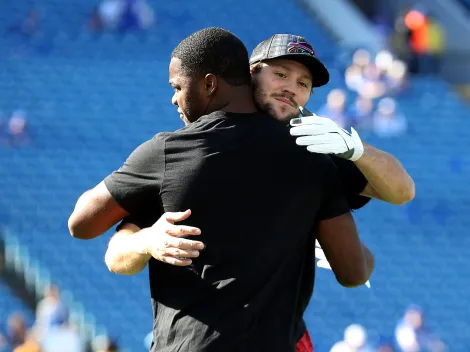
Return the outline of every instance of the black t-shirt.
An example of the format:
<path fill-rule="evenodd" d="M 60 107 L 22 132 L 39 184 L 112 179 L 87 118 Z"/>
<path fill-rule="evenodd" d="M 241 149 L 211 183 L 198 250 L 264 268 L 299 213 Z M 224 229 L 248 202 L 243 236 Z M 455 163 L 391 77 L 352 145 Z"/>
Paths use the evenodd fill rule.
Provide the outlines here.
<path fill-rule="evenodd" d="M 154 317 L 154 341 L 152 351 L 208 352 L 295 351 L 299 326 L 297 313 L 302 282 L 302 271 L 305 265 L 305 246 L 311 241 L 316 221 L 339 216 L 349 211 L 334 164 L 328 156 L 310 153 L 296 145 L 283 125 L 269 116 L 260 113 L 244 114 L 217 112 L 204 117 L 184 128 L 173 133 L 160 133 L 136 149 L 121 168 L 106 178 L 105 183 L 115 200 L 131 214 L 133 223 L 141 227 L 149 227 L 166 211 L 192 210 L 192 216 L 184 223 L 201 228 L 200 240 L 207 245 L 190 267 L 176 267 L 152 259 L 149 264 L 149 274 Z"/>
<path fill-rule="evenodd" d="M 368 182 L 366 178 L 353 162 L 348 160 L 343 159 L 332 156 L 332 159 L 337 167 L 343 190 L 347 199 L 349 206 L 351 210 L 356 210 L 361 208 L 367 204 L 370 200 L 370 197 L 361 196 L 360 194 L 365 188 Z"/>
<path fill-rule="evenodd" d="M 351 210 L 356 210 L 366 205 L 370 200 L 370 198 L 359 195 L 364 189 L 368 181 L 355 164 L 351 161 L 332 156 L 331 157 L 337 168 L 338 174 L 340 178 L 342 190 L 346 198 L 348 205 Z M 297 338 L 300 339 L 306 331 L 306 325 L 303 319 L 303 315 L 309 303 L 313 293 L 315 277 L 315 239 L 312 237 L 305 253 L 305 267 L 303 268 L 300 299 L 299 302 L 299 324 Z"/>

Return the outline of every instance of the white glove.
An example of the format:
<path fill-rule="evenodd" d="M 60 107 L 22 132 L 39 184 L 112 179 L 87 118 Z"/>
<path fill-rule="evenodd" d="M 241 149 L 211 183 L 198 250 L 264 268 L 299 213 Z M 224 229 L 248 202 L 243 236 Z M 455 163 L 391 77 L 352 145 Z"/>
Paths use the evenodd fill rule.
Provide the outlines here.
<path fill-rule="evenodd" d="M 300 146 L 306 146 L 308 151 L 313 153 L 328 154 L 332 154 L 338 157 L 349 160 L 354 161 L 358 160 L 363 154 L 364 150 L 363 144 L 357 132 L 351 127 L 351 134 L 336 124 L 333 120 L 312 114 L 313 115 L 296 118 L 290 121 L 291 128 L 289 133 L 293 136 L 298 136 L 295 143 Z"/>
<path fill-rule="evenodd" d="M 317 260 L 318 258 L 317 265 L 319 268 L 323 268 L 328 270 L 332 270 L 330 265 L 317 239 L 315 242 L 315 256 Z M 365 284 L 366 287 L 371 288 L 370 284 L 369 279 Z"/>

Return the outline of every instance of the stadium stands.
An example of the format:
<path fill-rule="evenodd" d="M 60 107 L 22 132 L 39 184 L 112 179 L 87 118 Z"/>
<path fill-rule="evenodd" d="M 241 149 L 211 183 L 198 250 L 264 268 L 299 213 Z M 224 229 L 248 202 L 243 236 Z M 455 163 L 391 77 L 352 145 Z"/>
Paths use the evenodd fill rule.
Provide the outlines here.
<path fill-rule="evenodd" d="M 65 5 L 57 0 L 42 1 L 43 36 L 29 40 L 27 47 L 23 39 L 5 36 L 0 39 L 0 111 L 7 113 L 19 108 L 26 111 L 33 142 L 31 146 L 16 149 L 0 148 L 0 219 L 42 265 L 48 268 L 54 281 L 72 293 L 121 344 L 132 351 L 143 351 L 143 339 L 152 326 L 151 311 L 146 272 L 134 277 L 120 277 L 110 274 L 104 264 L 103 257 L 109 236 L 87 242 L 75 241 L 68 235 L 67 220 L 79 195 L 118 167 L 136 146 L 159 131 L 173 130 L 181 126 L 175 108 L 170 104 L 171 90 L 167 84 L 168 64 L 171 51 L 181 38 L 200 28 L 215 25 L 235 31 L 251 51 L 256 43 L 275 33 L 300 33 L 313 43 L 318 54 L 331 68 L 336 65 L 335 55 L 340 51 L 325 32 L 293 2 L 287 1 L 281 6 L 273 6 L 266 0 L 254 2 L 247 0 L 153 2 L 158 26 L 145 34 L 110 35 L 96 36 L 83 31 L 82 26 L 96 1 L 72 0 Z M 314 341 L 319 343 L 319 351 L 324 351 L 340 338 L 343 330 L 349 323 L 358 322 L 379 333 L 390 332 L 405 307 L 412 301 L 428 310 L 437 331 L 455 352 L 465 351 L 470 325 L 470 314 L 466 306 L 470 281 L 470 257 L 464 253 L 470 244 L 466 231 L 470 224 L 470 189 L 467 185 L 470 172 L 470 157 L 467 151 L 470 138 L 469 111 L 447 84 L 435 78 L 423 77 L 412 81 L 410 92 L 399 99 L 401 110 L 407 115 L 410 125 L 408 136 L 384 141 L 371 136 L 366 141 L 398 156 L 415 179 L 417 195 L 413 204 L 395 207 L 377 202 L 356 214 L 362 236 L 376 254 L 377 263 L 371 289 L 345 290 L 338 285 L 330 272 L 318 270 L 315 297 L 306 316 Z M 0 2 L 0 23 L 6 24 L 24 15 L 34 2 L 30 1 Z M 309 106 L 314 109 L 322 105 L 329 89 L 323 87 L 313 96 Z M 344 86 L 340 75 L 333 74 L 331 87 Z M 3 290 L 0 286 L 0 312 L 4 310 Z"/>
<path fill-rule="evenodd" d="M 34 320 L 34 314 L 19 298 L 15 296 L 14 292 L 1 280 L 0 281 L 0 335 L 1 336 L 3 335 L 7 327 L 7 323 L 8 319 L 12 314 L 17 313 L 21 314 L 25 320 L 26 324 L 31 325 Z M 0 341 L 0 352 L 10 352 L 6 347 L 2 346 L 2 341 Z"/>

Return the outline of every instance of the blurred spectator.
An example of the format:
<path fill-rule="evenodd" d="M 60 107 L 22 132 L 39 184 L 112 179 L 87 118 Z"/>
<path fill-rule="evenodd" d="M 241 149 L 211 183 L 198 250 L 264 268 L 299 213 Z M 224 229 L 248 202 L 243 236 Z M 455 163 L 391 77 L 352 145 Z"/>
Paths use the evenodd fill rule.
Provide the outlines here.
<path fill-rule="evenodd" d="M 352 91 L 357 92 L 360 88 L 364 81 L 362 71 L 363 73 L 363 69 L 359 65 L 353 64 L 347 68 L 345 72 L 345 83 L 348 88 Z"/>
<path fill-rule="evenodd" d="M 410 31 L 409 46 L 411 53 L 411 58 L 410 65 L 412 68 L 413 72 L 428 74 L 434 74 L 438 72 L 440 67 L 440 59 L 444 51 L 445 43 L 445 35 L 443 29 L 435 18 L 417 10 L 410 10 L 405 17 L 405 24 Z"/>
<path fill-rule="evenodd" d="M 133 17 L 136 24 L 140 29 L 147 29 L 151 27 L 154 23 L 155 18 L 154 17 L 154 12 L 153 10 L 146 0 L 127 0 L 127 16 Z"/>
<path fill-rule="evenodd" d="M 68 309 L 62 308 L 56 311 L 51 320 L 51 326 L 44 335 L 41 340 L 42 352 L 64 352 L 64 346 L 67 346 L 67 352 L 85 352 L 85 346 L 84 342 L 77 331 L 70 325 Z"/>
<path fill-rule="evenodd" d="M 367 344 L 367 333 L 364 327 L 358 324 L 352 324 L 345 329 L 344 336 L 344 340 L 338 342 L 331 348 L 330 352 L 374 352 Z"/>
<path fill-rule="evenodd" d="M 346 109 L 347 93 L 340 89 L 334 89 L 328 94 L 326 104 L 318 111 L 318 115 L 330 118 L 344 128 L 352 127 L 365 130 L 374 130 L 378 136 L 395 136 L 403 134 L 407 128 L 407 123 L 405 118 L 398 110 L 395 100 L 387 97 L 393 96 L 403 92 L 407 86 L 407 67 L 404 62 L 396 59 L 389 50 L 381 50 L 375 56 L 363 48 L 354 52 L 352 56 L 352 62 L 346 69 L 344 74 L 346 88 L 356 94 L 356 100 Z M 381 98 L 377 109 L 374 113 L 374 100 Z"/>
<path fill-rule="evenodd" d="M 104 22 L 101 16 L 99 8 L 100 7 L 96 7 L 93 9 L 87 24 L 88 29 L 94 32 L 98 33 L 103 31 L 105 26 L 104 27 Z"/>
<path fill-rule="evenodd" d="M 435 17 L 429 15 L 427 16 L 428 30 L 428 39 L 429 41 L 426 54 L 428 62 L 429 67 L 425 67 L 425 72 L 436 73 L 440 72 L 440 65 L 441 59 L 445 49 L 445 34 L 443 28 Z"/>
<path fill-rule="evenodd" d="M 436 336 L 425 326 L 424 321 L 423 313 L 421 308 L 413 305 L 406 310 L 403 318 L 397 325 L 395 332 L 395 337 L 397 345 L 401 352 L 419 352 L 423 351 L 434 352 L 442 352 L 446 350 L 445 346 L 440 339 Z"/>
<path fill-rule="evenodd" d="M 327 99 L 327 104 L 319 110 L 318 115 L 329 118 L 335 121 L 339 125 L 343 127 L 347 126 L 346 105 L 346 95 L 344 91 L 340 89 L 334 89 L 328 94 Z"/>
<path fill-rule="evenodd" d="M 405 133 L 407 129 L 407 122 L 405 116 L 397 111 L 397 108 L 395 100 L 391 98 L 383 98 L 378 102 L 377 110 L 374 115 L 373 122 L 373 127 L 374 133 L 381 137 L 393 137 L 401 135 Z"/>
<path fill-rule="evenodd" d="M 353 63 L 345 70 L 345 84 L 351 91 L 355 92 L 364 97 L 371 99 L 379 98 L 385 95 L 394 94 L 401 92 L 405 85 L 406 74 L 407 70 L 403 62 L 396 60 L 390 52 L 386 50 L 379 51 L 373 60 L 371 54 L 364 50 L 357 50 L 353 56 Z"/>
<path fill-rule="evenodd" d="M 107 336 L 101 335 L 102 336 L 98 336 L 94 339 L 92 344 L 93 352 L 119 352 L 119 350 L 116 342 L 111 339 Z"/>
<path fill-rule="evenodd" d="M 118 347 L 116 343 L 117 342 L 112 341 L 108 341 L 108 343 L 103 350 L 96 352 L 119 352 Z"/>
<path fill-rule="evenodd" d="M 7 135 L 8 143 L 12 146 L 18 146 L 26 144 L 30 141 L 26 117 L 26 113 L 21 110 L 16 110 L 12 115 L 8 123 L 7 131 Z"/>
<path fill-rule="evenodd" d="M 391 64 L 387 69 L 385 75 L 385 83 L 387 87 L 388 94 L 398 94 L 404 91 L 407 85 L 407 69 L 406 64 L 402 61 L 398 60 L 394 60 Z"/>
<path fill-rule="evenodd" d="M 399 13 L 395 20 L 395 22 L 392 35 L 389 42 L 390 44 L 390 48 L 398 55 L 403 58 L 407 58 L 409 55 L 409 40 L 411 33 L 409 29 L 405 23 L 405 17 L 408 11 L 407 9 L 402 9 Z"/>
<path fill-rule="evenodd" d="M 371 62 L 371 55 L 367 50 L 363 49 L 358 49 L 353 55 L 352 61 L 353 65 L 355 65 L 363 69 L 368 66 Z"/>
<path fill-rule="evenodd" d="M 353 104 L 348 111 L 349 122 L 347 127 L 353 127 L 359 129 L 370 129 L 372 124 L 373 108 L 374 108 L 373 101 L 370 99 L 362 96 L 358 96 Z"/>
<path fill-rule="evenodd" d="M 8 318 L 7 325 L 7 330 L 5 335 L 5 339 L 9 348 L 13 349 L 21 345 L 25 342 L 27 328 L 24 316 L 19 313 L 14 313 Z"/>
<path fill-rule="evenodd" d="M 146 0 L 103 0 L 99 6 L 93 10 L 88 22 L 88 26 L 93 32 L 111 31 L 124 33 L 136 29 L 147 29 L 153 25 L 154 21 L 154 13 L 152 9 L 149 5 Z"/>
<path fill-rule="evenodd" d="M 384 95 L 386 91 L 386 87 L 384 83 L 381 78 L 381 72 L 379 68 L 374 64 L 370 62 L 363 70 L 363 77 L 362 84 L 358 88 L 358 93 L 363 96 L 372 99 L 380 97 Z"/>
<path fill-rule="evenodd" d="M 376 348 L 376 352 L 395 352 L 395 350 L 393 342 L 388 339 L 385 339 L 381 338 L 378 343 Z"/>
<path fill-rule="evenodd" d="M 4 351 L 4 349 L 6 349 L 8 345 L 7 346 L 7 341 L 5 337 L 0 332 L 0 351 Z"/>
<path fill-rule="evenodd" d="M 59 288 L 57 286 L 51 285 L 45 289 L 44 296 L 42 300 L 38 302 L 36 310 L 36 314 L 35 329 L 36 333 L 40 336 L 46 333 L 51 324 L 53 318 L 58 311 L 61 307 Z"/>
<path fill-rule="evenodd" d="M 28 332 L 26 336 L 25 342 L 16 348 L 15 348 L 13 352 L 41 352 L 40 347 L 34 335 L 30 332 Z"/>
<path fill-rule="evenodd" d="M 145 336 L 144 341 L 144 345 L 147 350 L 150 350 L 153 340 L 153 332 L 151 331 Z"/>
<path fill-rule="evenodd" d="M 39 25 L 40 21 L 40 17 L 39 12 L 35 9 L 31 9 L 25 17 L 13 25 L 8 29 L 8 33 L 12 34 L 13 33 L 19 34 L 25 37 L 31 37 L 38 32 Z"/>
<path fill-rule="evenodd" d="M 98 8 L 99 15 L 103 24 L 103 27 L 107 30 L 113 30 L 118 29 L 121 19 L 125 9 L 125 0 L 103 0 Z"/>
<path fill-rule="evenodd" d="M 386 50 L 381 50 L 383 51 L 378 52 L 376 56 L 374 61 L 375 65 L 380 71 L 381 72 L 385 72 L 393 63 L 394 59 L 392 53 Z"/>
<path fill-rule="evenodd" d="M 98 336 L 94 339 L 92 344 L 93 352 L 119 352 L 119 350 L 116 342 L 111 339 L 107 336 L 101 335 L 102 336 Z"/>

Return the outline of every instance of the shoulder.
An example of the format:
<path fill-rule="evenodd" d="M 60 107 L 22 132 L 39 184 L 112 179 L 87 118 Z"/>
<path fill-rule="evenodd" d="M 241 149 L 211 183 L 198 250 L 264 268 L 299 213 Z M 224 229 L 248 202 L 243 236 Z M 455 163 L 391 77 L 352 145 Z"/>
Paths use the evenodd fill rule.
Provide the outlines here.
<path fill-rule="evenodd" d="M 133 152 L 131 156 L 138 156 L 142 158 L 143 156 L 150 157 L 154 156 L 164 149 L 166 139 L 168 138 L 167 133 L 158 133 L 148 140 L 139 145 Z"/>
<path fill-rule="evenodd" d="M 170 132 L 160 133 L 155 136 L 164 141 L 172 139 L 187 135 L 191 135 L 199 132 L 207 130 L 211 128 L 215 125 L 219 124 L 227 119 L 224 115 L 216 113 L 211 114 L 202 116 L 197 120 L 174 131 L 175 132 Z"/>
<path fill-rule="evenodd" d="M 149 141 L 154 144 L 159 144 L 163 142 L 164 143 L 174 132 L 159 132 Z"/>

